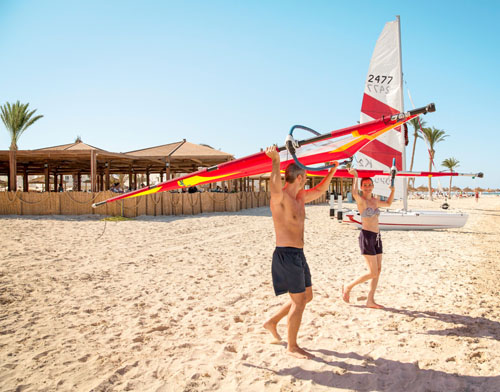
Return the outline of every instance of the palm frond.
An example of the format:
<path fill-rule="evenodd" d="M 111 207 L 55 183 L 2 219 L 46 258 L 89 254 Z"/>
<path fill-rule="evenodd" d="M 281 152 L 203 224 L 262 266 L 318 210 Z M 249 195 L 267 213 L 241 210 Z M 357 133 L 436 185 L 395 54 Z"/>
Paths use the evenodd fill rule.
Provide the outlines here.
<path fill-rule="evenodd" d="M 442 166 L 447 168 L 448 169 L 453 172 L 456 167 L 459 167 L 459 161 L 452 157 L 444 160 L 443 161 L 441 164 Z"/>
<path fill-rule="evenodd" d="M 17 143 L 23 132 L 41 118 L 44 116 L 42 115 L 34 116 L 36 109 L 28 112 L 29 103 L 25 104 L 21 104 L 19 100 L 16 103 L 12 104 L 8 102 L 1 107 L 1 118 L 10 135 L 11 141 L 11 149 L 17 150 Z"/>

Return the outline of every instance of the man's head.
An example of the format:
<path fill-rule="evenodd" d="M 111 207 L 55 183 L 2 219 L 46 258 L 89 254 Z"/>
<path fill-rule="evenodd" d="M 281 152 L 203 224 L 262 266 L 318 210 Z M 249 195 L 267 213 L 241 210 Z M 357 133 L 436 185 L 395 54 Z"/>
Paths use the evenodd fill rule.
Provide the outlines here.
<path fill-rule="evenodd" d="M 287 183 L 292 184 L 298 179 L 301 183 L 302 184 L 299 185 L 304 186 L 306 181 L 306 171 L 294 163 L 292 163 L 286 168 L 285 173 L 285 179 Z"/>
<path fill-rule="evenodd" d="M 373 188 L 374 184 L 372 179 L 368 177 L 366 177 L 361 179 L 361 183 L 360 184 L 361 190 L 371 192 L 371 191 Z"/>

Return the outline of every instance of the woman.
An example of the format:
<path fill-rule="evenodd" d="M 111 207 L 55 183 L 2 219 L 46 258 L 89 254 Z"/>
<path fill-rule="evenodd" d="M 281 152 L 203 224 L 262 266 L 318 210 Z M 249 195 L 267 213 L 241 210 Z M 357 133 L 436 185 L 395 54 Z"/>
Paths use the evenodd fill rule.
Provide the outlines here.
<path fill-rule="evenodd" d="M 372 195 L 373 187 L 373 182 L 371 178 L 361 178 L 361 196 L 358 191 L 358 175 L 356 170 L 351 168 L 348 172 L 354 176 L 353 183 L 353 195 L 360 213 L 362 222 L 362 228 L 359 238 L 359 242 L 361 253 L 365 258 L 368 266 L 369 272 L 354 281 L 345 287 L 342 285 L 342 297 L 345 302 L 349 302 L 350 293 L 353 287 L 370 279 L 370 290 L 367 299 L 366 307 L 379 309 L 384 307 L 375 302 L 374 296 L 378 282 L 382 264 L 382 242 L 379 229 L 378 218 L 380 214 L 379 207 L 390 207 L 394 197 L 394 187 L 390 186 L 391 192 L 387 201 L 382 201 Z"/>

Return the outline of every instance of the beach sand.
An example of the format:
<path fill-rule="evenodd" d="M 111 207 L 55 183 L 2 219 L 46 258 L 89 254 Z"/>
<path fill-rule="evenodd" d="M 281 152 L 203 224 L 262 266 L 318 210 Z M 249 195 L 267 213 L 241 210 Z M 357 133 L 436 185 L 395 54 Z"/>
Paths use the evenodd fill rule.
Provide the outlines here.
<path fill-rule="evenodd" d="M 312 361 L 287 357 L 285 345 L 268 344 L 271 337 L 261 324 L 285 302 L 286 296 L 274 297 L 270 268 L 275 236 L 269 208 L 185 217 L 144 217 L 122 222 L 105 222 L 96 217 L 0 217 L 0 391 L 309 391 L 500 391 L 500 196 L 451 200 L 451 206 L 471 214 L 465 228 L 440 231 L 383 232 L 384 260 L 376 301 L 388 307 L 383 311 L 364 308 L 369 283 L 357 286 L 351 294 L 351 305 L 341 301 L 341 286 L 367 270 L 358 247 L 358 230 L 329 218 L 328 205 L 308 206 L 305 233 L 305 253 L 312 272 L 314 299 L 306 308 L 298 338 L 299 344 L 317 356 Z M 443 201 L 409 200 L 412 208 L 438 209 Z M 286 337 L 285 319 L 278 329 Z"/>

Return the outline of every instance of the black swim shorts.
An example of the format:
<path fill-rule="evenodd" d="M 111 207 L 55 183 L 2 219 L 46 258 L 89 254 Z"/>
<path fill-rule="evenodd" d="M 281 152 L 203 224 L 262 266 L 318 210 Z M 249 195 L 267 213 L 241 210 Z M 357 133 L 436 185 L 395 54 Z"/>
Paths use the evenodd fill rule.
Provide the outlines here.
<path fill-rule="evenodd" d="M 361 251 L 361 255 L 373 255 L 382 254 L 382 242 L 380 232 L 378 233 L 366 230 L 361 230 L 359 237 L 359 244 Z"/>
<path fill-rule="evenodd" d="M 277 296 L 287 292 L 294 293 L 300 293 L 305 292 L 305 288 L 312 286 L 310 270 L 304 254 L 303 249 L 291 247 L 276 247 L 272 260 L 272 275 L 274 291 Z"/>

